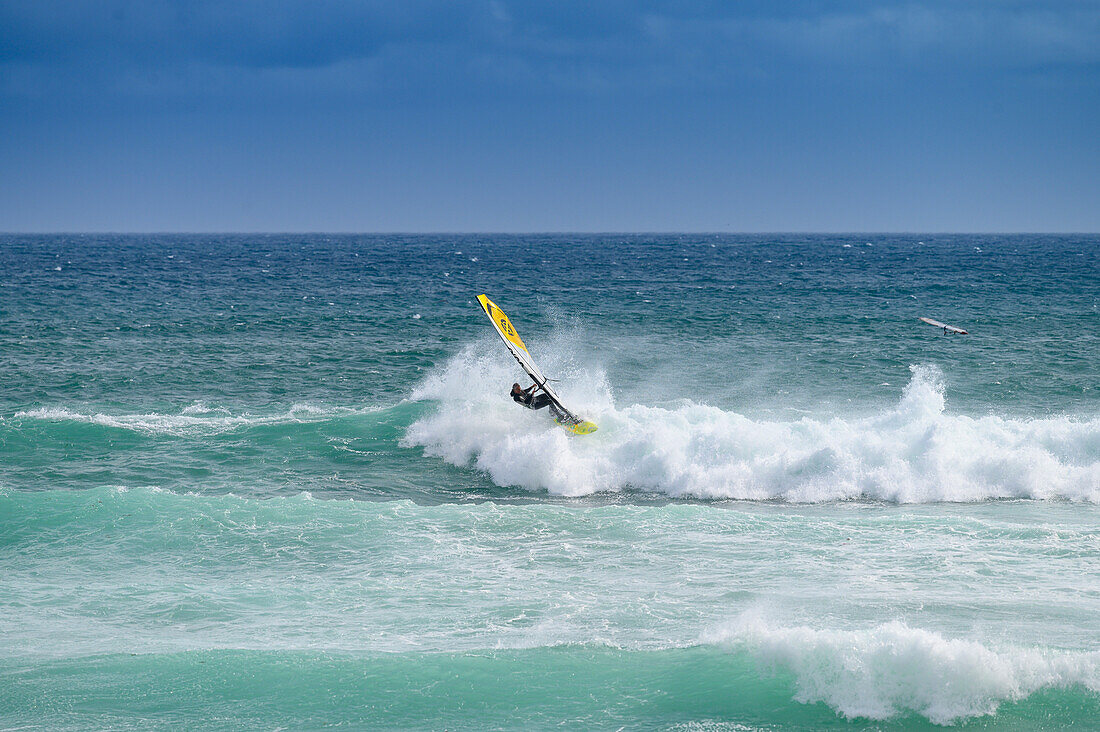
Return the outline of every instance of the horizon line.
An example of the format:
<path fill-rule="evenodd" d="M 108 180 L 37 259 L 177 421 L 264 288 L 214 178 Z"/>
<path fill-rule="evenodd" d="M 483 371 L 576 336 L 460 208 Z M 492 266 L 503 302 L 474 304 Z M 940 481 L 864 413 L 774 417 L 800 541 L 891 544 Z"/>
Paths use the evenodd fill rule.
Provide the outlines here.
<path fill-rule="evenodd" d="M 884 235 L 905 236 L 930 235 L 1003 235 L 1008 236 L 1031 235 L 1061 235 L 1094 236 L 1100 235 L 1100 231 L 1081 231 L 1059 230 L 1025 231 L 901 230 L 748 230 L 737 231 L 613 230 L 504 231 L 479 230 L 371 231 L 332 231 L 316 230 L 286 231 L 226 230 L 164 230 L 134 231 L 107 230 L 69 231 L 28 230 L 24 231 L 0 231 L 0 236 L 199 236 L 226 235 L 261 236 L 574 236 L 685 236 L 818 235 L 880 236 Z"/>

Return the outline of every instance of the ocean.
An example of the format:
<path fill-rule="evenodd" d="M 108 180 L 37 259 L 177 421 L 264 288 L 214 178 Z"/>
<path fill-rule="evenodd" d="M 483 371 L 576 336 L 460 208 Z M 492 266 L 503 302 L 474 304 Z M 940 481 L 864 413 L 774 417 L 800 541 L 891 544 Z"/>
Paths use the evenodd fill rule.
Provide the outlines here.
<path fill-rule="evenodd" d="M 0 729 L 609 729 L 752 730 L 821 729 L 1086 729 L 1100 726 L 1100 243 L 1094 235 L 3 235 L 0 243 Z M 570 436 L 543 413 L 520 409 L 506 392 L 522 376 L 475 300 L 483 292 L 504 309 L 569 408 L 600 425 L 595 435 Z M 922 315 L 968 329 L 970 336 L 949 336 L 917 319 Z"/>

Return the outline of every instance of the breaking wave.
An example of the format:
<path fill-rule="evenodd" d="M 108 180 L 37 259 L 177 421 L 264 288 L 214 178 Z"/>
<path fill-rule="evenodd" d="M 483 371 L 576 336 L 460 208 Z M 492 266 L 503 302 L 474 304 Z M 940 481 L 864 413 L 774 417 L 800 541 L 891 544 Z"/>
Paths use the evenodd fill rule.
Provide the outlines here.
<path fill-rule="evenodd" d="M 867 417 L 808 417 L 794 421 L 765 421 L 689 401 L 674 409 L 635 405 L 616 407 L 603 375 L 575 371 L 561 389 L 564 398 L 601 426 L 598 433 L 581 439 L 570 436 L 541 414 L 516 409 L 502 393 L 516 372 L 508 362 L 478 356 L 479 350 L 469 347 L 421 384 L 411 398 L 439 402 L 436 411 L 410 425 L 403 442 L 458 466 L 470 465 L 488 474 L 496 484 L 571 496 L 630 490 L 682 497 L 809 502 L 862 499 L 909 503 L 1017 498 L 1100 502 L 1100 418 L 1053 417 L 1041 419 L 960 416 L 947 413 L 942 375 L 934 365 L 912 365 L 910 381 L 895 406 Z"/>
<path fill-rule="evenodd" d="M 1046 688 L 1080 687 L 1100 693 L 1100 652 L 1077 652 L 1016 648 L 994 650 L 974 640 L 948 639 L 937 633 L 892 621 L 864 631 L 820 630 L 807 627 L 772 627 L 751 613 L 702 639 L 706 642 L 728 645 L 749 652 L 762 666 L 794 675 L 797 702 L 808 703 L 823 702 L 847 717 L 892 718 L 914 712 L 938 724 L 949 724 L 964 718 L 994 714 L 1002 702 L 1017 701 Z"/>

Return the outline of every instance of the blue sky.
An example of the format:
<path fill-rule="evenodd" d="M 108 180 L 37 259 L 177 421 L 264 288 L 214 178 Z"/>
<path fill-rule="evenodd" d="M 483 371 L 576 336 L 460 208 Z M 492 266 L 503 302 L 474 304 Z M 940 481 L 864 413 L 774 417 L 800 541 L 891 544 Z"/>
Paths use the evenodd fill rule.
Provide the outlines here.
<path fill-rule="evenodd" d="M 0 0 L 0 231 L 1100 231 L 1100 1 L 957 0 L 953 2 L 607 2 L 401 1 Z"/>

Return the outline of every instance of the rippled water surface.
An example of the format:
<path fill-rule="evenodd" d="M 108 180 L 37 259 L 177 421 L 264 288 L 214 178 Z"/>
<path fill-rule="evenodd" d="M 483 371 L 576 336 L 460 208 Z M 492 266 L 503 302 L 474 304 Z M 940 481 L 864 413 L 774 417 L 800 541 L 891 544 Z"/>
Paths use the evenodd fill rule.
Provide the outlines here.
<path fill-rule="evenodd" d="M 1100 241 L 1094 236 L 660 236 L 6 236 L 0 239 L 0 666 L 0 726 L 58 728 L 312 728 L 326 726 L 425 728 L 906 728 L 941 725 L 1004 729 L 1088 726 L 1100 713 Z M 483 291 L 503 307 L 570 407 L 601 426 L 596 434 L 576 438 L 506 398 L 519 373 L 475 301 Z M 967 328 L 971 336 L 944 336 L 919 315 Z"/>

